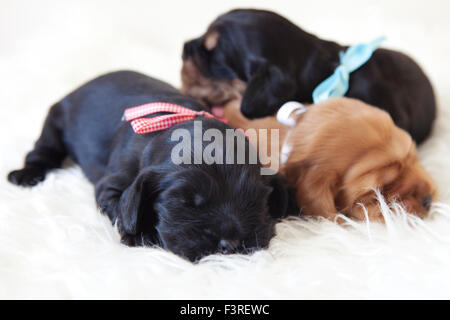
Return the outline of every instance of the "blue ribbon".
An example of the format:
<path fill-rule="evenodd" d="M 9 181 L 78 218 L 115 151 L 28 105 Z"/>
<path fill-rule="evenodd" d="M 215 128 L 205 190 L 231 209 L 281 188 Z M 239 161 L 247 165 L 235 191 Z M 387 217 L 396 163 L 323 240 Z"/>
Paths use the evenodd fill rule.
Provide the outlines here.
<path fill-rule="evenodd" d="M 313 91 L 313 102 L 318 103 L 332 97 L 343 97 L 349 89 L 349 79 L 350 73 L 356 70 L 366 63 L 371 57 L 373 53 L 381 44 L 387 38 L 383 36 L 376 39 L 368 43 L 362 43 L 351 46 L 344 52 L 339 52 L 340 60 L 340 64 L 332 75 L 319 84 Z"/>

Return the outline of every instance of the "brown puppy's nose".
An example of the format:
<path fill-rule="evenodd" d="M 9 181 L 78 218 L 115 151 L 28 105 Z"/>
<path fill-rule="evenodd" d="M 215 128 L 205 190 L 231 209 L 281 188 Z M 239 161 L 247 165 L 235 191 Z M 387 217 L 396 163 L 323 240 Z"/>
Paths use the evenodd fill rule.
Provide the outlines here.
<path fill-rule="evenodd" d="M 221 239 L 218 245 L 218 250 L 222 253 L 226 254 L 231 253 L 239 246 L 239 240 L 227 240 Z"/>
<path fill-rule="evenodd" d="M 433 196 L 430 194 L 426 196 L 421 199 L 421 204 L 425 210 L 429 211 L 431 206 Z"/>

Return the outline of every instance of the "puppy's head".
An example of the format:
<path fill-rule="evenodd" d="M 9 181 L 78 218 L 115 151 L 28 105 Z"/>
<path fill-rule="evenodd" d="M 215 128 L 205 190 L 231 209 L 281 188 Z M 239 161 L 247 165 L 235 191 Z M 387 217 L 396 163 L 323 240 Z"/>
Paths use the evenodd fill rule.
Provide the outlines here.
<path fill-rule="evenodd" d="M 417 156 L 415 144 L 406 132 L 392 125 L 392 131 L 385 141 L 367 150 L 366 154 L 352 164 L 342 177 L 342 184 L 338 190 L 335 199 L 336 205 L 342 212 L 359 219 L 365 219 L 365 213 L 360 204 L 365 205 L 369 217 L 373 220 L 383 221 L 373 189 L 377 188 L 388 202 L 397 201 L 401 203 L 408 212 L 415 214 L 422 218 L 426 216 L 431 206 L 432 201 L 436 199 L 437 193 L 435 185 L 429 175 L 421 165 Z"/>
<path fill-rule="evenodd" d="M 310 55 L 308 51 L 301 46 L 307 40 L 314 41 L 313 37 L 308 35 L 282 16 L 270 11 L 249 9 L 237 9 L 229 12 L 217 18 L 209 27 L 203 36 L 185 43 L 183 53 L 182 83 L 184 92 L 201 100 L 208 105 L 223 105 L 234 98 L 242 100 L 241 110 L 243 115 L 251 119 L 274 115 L 283 103 L 293 99 L 310 99 L 310 93 L 302 97 L 298 97 L 299 89 L 297 82 L 299 75 L 298 70 L 304 70 L 309 76 L 318 73 L 324 66 L 314 61 L 305 63 Z M 309 82 L 311 86 L 322 81 L 322 76 L 313 76 Z M 334 69 L 327 66 L 325 73 L 330 72 Z M 306 71 L 315 69 L 315 73 Z M 309 93 L 309 88 L 303 90 Z"/>
<path fill-rule="evenodd" d="M 240 98 L 245 90 L 245 83 L 239 77 L 235 69 L 230 64 L 228 49 L 219 47 L 220 32 L 216 29 L 212 27 L 206 34 L 199 38 L 189 41 L 184 44 L 183 55 L 183 65 L 181 73 L 182 87 L 181 91 L 186 94 L 194 97 L 198 99 L 208 106 L 223 105 L 228 101 Z M 225 40 L 221 40 L 222 46 Z"/>
<path fill-rule="evenodd" d="M 303 129 L 294 133 L 304 135 L 303 140 L 306 144 L 296 147 L 288 165 L 288 171 L 296 172 L 296 183 L 299 187 L 297 196 L 306 213 L 321 215 L 328 212 L 329 216 L 339 212 L 358 219 L 365 219 L 365 214 L 361 204 L 367 208 L 369 219 L 383 221 L 374 190 L 378 188 L 388 201 L 397 201 L 403 204 L 407 211 L 421 217 L 425 217 L 437 195 L 436 187 L 431 178 L 421 165 L 417 156 L 415 143 L 405 131 L 395 126 L 390 116 L 385 112 L 354 99 L 341 98 L 329 100 L 313 107 L 297 125 Z M 310 130 L 309 134 L 302 130 Z"/>
<path fill-rule="evenodd" d="M 283 197 L 287 195 L 284 185 L 280 185 L 278 179 L 270 178 L 263 180 L 252 173 L 240 171 L 239 175 L 230 174 L 225 180 L 220 178 L 221 174 L 217 172 L 194 169 L 192 167 L 163 175 L 150 169 L 142 173 L 135 182 L 123 195 L 121 201 L 119 230 L 125 239 L 132 237 L 140 241 L 134 245 L 159 244 L 164 248 L 190 260 L 195 261 L 206 255 L 216 253 L 248 253 L 258 248 L 265 248 L 274 234 L 274 220 L 271 211 L 283 211 L 274 201 L 284 201 Z"/>
<path fill-rule="evenodd" d="M 245 31 L 241 33 L 228 26 L 213 24 L 203 37 L 185 43 L 183 53 L 183 64 L 181 75 L 183 92 L 200 100 L 208 106 L 222 106 L 232 100 L 242 100 L 241 111 L 247 118 L 259 118 L 274 114 L 282 104 L 292 99 L 296 91 L 296 83 L 289 74 L 273 64 L 266 63 L 264 59 L 258 58 L 253 52 L 258 50 L 257 41 L 251 45 L 257 48 L 250 48 L 248 37 L 259 31 L 257 27 L 249 36 Z"/>

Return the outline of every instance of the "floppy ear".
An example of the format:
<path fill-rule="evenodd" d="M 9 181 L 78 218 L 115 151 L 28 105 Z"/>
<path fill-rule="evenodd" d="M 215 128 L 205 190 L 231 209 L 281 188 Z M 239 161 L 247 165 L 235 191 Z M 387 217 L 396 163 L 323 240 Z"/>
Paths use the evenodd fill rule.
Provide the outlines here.
<path fill-rule="evenodd" d="M 297 201 L 303 212 L 308 215 L 321 216 L 329 219 L 333 219 L 337 215 L 338 211 L 336 207 L 334 199 L 336 192 L 334 184 L 336 180 L 332 173 L 321 172 L 321 167 L 310 167 L 303 175 L 297 175 L 296 181 L 297 191 Z M 289 176 L 289 171 L 285 173 Z"/>
<path fill-rule="evenodd" d="M 140 172 L 131 185 L 125 190 L 121 196 L 119 206 L 119 231 L 123 236 L 124 234 L 135 235 L 144 231 L 148 232 L 148 226 L 153 229 L 157 221 L 156 213 L 153 207 L 153 203 L 157 193 L 157 189 L 159 178 L 157 172 L 151 168 L 147 168 Z M 145 220 L 145 226 L 142 224 Z"/>
<path fill-rule="evenodd" d="M 260 64 L 253 73 L 247 84 L 247 87 L 242 100 L 241 111 L 248 119 L 259 118 L 274 115 L 284 103 L 294 98 L 296 89 L 296 82 L 288 74 L 276 66 L 274 65 Z"/>
<path fill-rule="evenodd" d="M 272 176 L 267 176 L 269 180 L 269 184 L 272 188 L 272 191 L 269 196 L 268 202 L 270 215 L 274 218 L 283 218 L 290 215 L 300 215 L 300 210 L 297 204 L 295 196 L 295 190 L 287 185 L 286 181 L 279 175 L 277 174 Z"/>

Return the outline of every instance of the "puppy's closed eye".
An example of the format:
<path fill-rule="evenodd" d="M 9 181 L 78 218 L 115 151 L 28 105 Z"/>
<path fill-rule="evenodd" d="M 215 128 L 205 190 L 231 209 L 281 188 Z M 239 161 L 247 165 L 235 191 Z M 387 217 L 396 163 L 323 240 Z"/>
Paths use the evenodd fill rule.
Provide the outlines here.
<path fill-rule="evenodd" d="M 191 208 L 198 208 L 207 205 L 215 195 L 219 193 L 219 187 L 213 177 L 200 170 L 191 170 L 191 171 L 172 174 L 164 183 L 165 190 L 161 195 L 161 199 L 169 199 L 173 206 L 177 204 Z"/>
<path fill-rule="evenodd" d="M 199 207 L 205 204 L 206 202 L 206 198 L 203 196 L 199 194 L 195 194 L 193 201 L 193 204 L 197 207 Z"/>
<path fill-rule="evenodd" d="M 178 198 L 178 199 L 182 204 L 191 208 L 200 208 L 204 207 L 208 205 L 210 201 L 210 199 L 208 195 L 204 193 L 194 192 L 196 193 L 185 193 Z"/>

